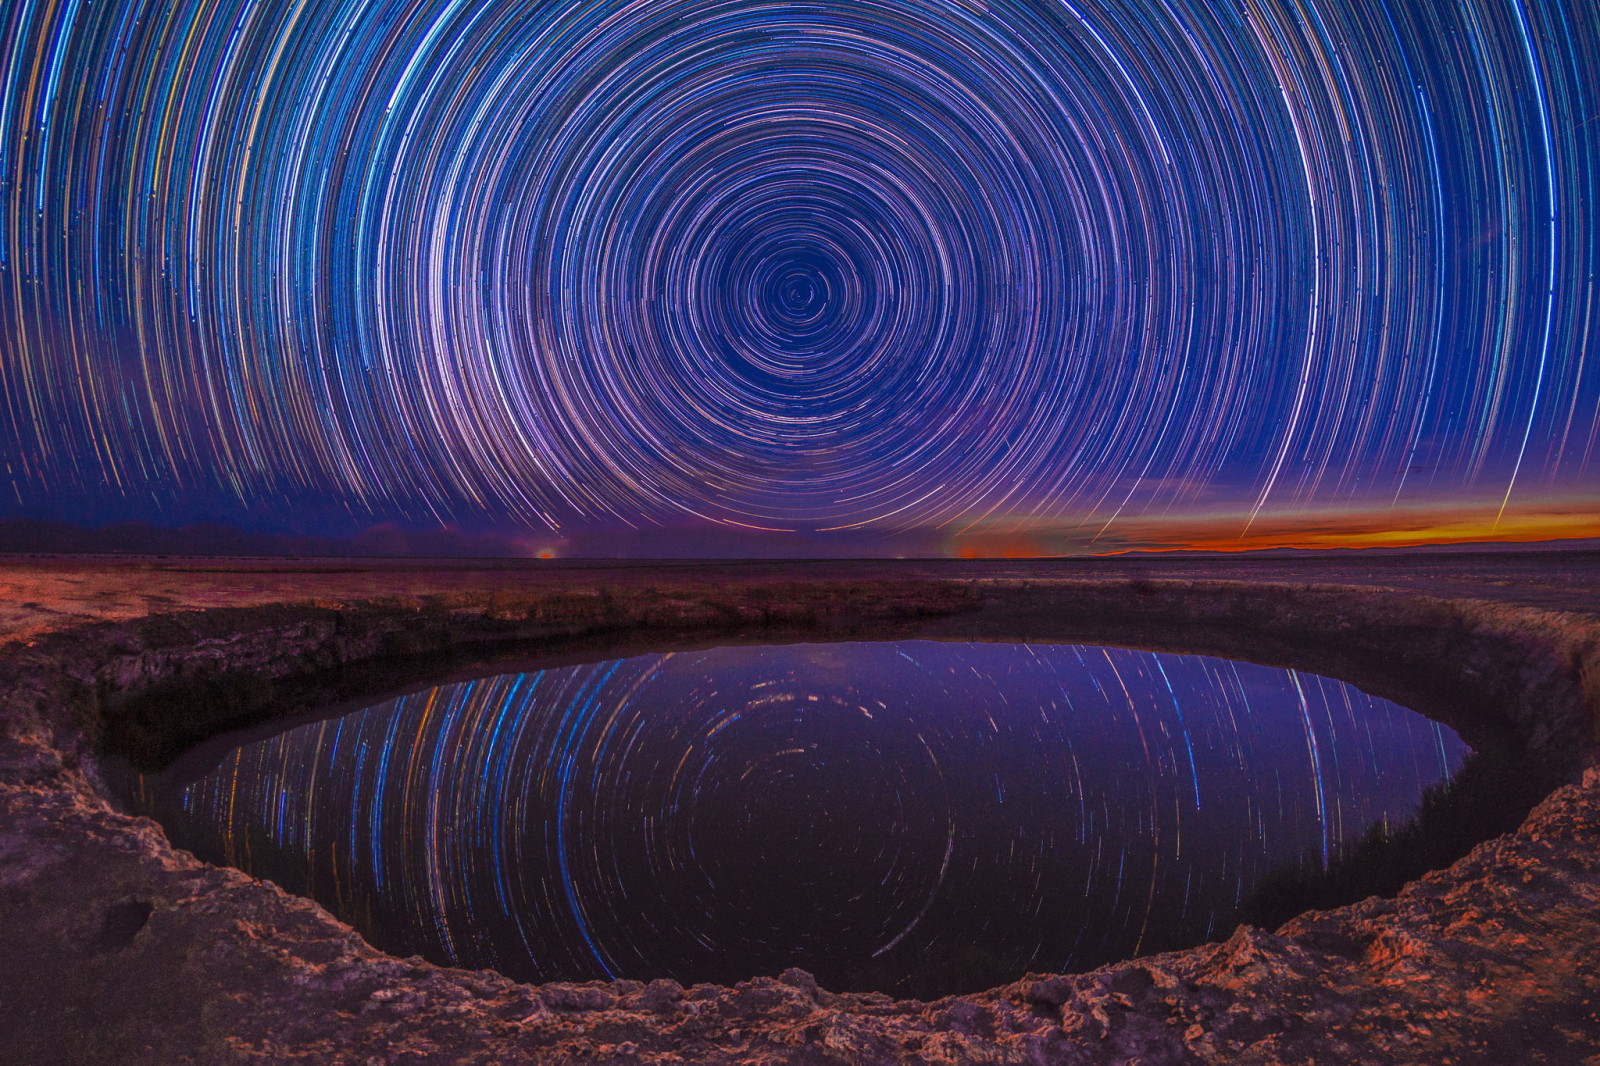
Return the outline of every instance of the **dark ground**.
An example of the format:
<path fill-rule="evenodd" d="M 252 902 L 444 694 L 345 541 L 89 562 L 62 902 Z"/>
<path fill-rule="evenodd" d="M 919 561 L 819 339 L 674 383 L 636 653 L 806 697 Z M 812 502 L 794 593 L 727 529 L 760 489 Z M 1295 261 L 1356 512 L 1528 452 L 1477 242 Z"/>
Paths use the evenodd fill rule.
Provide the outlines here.
<path fill-rule="evenodd" d="M 1324 556 L 1149 557 L 1003 561 L 897 560 L 748 562 L 564 560 L 299 559 L 270 558 L 0 556 L 0 637 L 24 636 L 83 620 L 126 618 L 185 607 L 242 606 L 283 600 L 569 588 L 578 586 L 636 588 L 683 582 L 717 584 L 788 579 L 836 583 L 881 580 L 996 581 L 1157 579 L 1349 584 L 1398 588 L 1443 597 L 1469 597 L 1567 612 L 1600 613 L 1600 551 L 1501 551 L 1479 553 L 1393 554 L 1331 551 Z"/>
<path fill-rule="evenodd" d="M 11 559 L 0 569 L 0 899 L 0 1061 L 19 1064 L 636 1062 L 641 1063 L 1600 1063 L 1600 645 L 1600 552 L 1032 562 L 560 563 Z M 99 771 L 108 750 L 160 761 L 225 728 L 277 728 L 288 716 L 502 662 L 574 661 L 678 644 L 889 637 L 1097 642 L 1229 656 L 1337 676 L 1449 723 L 1476 747 L 1504 751 L 1548 795 L 1519 827 L 1389 896 L 1297 918 L 1274 933 L 1243 926 L 1224 942 L 1073 975 L 1030 975 L 983 993 L 924 1003 L 878 995 L 831 995 L 797 970 L 724 987 L 627 982 L 533 986 L 381 955 L 316 905 L 171 848 L 157 824 L 117 812 Z"/>

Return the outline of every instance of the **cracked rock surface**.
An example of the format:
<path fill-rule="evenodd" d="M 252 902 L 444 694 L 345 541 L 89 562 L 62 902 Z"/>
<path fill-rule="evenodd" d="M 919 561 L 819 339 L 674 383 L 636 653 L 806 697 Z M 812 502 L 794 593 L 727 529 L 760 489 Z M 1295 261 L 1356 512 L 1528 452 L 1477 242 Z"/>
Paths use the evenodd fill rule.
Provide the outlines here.
<path fill-rule="evenodd" d="M 1600 602 L 1600 561 L 1568 561 L 1570 580 L 1518 582 L 1514 563 L 1457 564 L 1446 589 L 1420 565 L 1377 573 L 1228 570 L 1226 582 L 1154 569 L 1099 577 L 1061 568 L 852 565 L 510 570 L 196 568 L 11 563 L 0 575 L 11 588 L 0 670 L 0 1061 L 26 1066 L 109 1063 L 1215 1063 L 1600 1063 L 1600 770 L 1594 769 L 1596 708 L 1600 708 L 1600 618 L 1573 606 Z M 118 812 L 100 770 L 109 750 L 155 766 L 224 729 L 272 730 L 301 715 L 459 673 L 598 658 L 654 647 L 745 640 L 907 638 L 1089 640 L 1247 658 L 1340 676 L 1448 722 L 1466 737 L 1514 745 L 1553 788 L 1520 827 L 1388 897 L 1298 917 L 1274 932 L 1242 926 L 1222 942 L 1071 975 L 1028 975 L 996 989 L 927 1003 L 828 991 L 799 969 L 720 987 L 667 981 L 532 985 L 380 954 L 316 904 L 172 848 L 157 823 Z"/>

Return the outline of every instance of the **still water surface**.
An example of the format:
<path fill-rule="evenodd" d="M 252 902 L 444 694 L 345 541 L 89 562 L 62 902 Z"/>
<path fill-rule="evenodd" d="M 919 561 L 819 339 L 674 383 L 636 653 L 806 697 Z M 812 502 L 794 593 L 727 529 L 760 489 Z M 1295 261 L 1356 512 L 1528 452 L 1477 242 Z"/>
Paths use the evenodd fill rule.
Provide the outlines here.
<path fill-rule="evenodd" d="M 1454 773 L 1468 750 L 1451 730 L 1343 683 L 1307 674 L 1197 656 L 1078 646 L 888 642 L 728 648 L 640 657 L 445 685 L 236 748 L 211 775 L 178 791 L 144 780 L 140 800 L 182 846 L 317 899 L 387 951 L 534 980 L 628 977 L 727 982 L 800 965 L 836 989 L 966 992 L 1033 971 L 1064 971 L 1227 935 L 1243 897 L 1264 873 L 1308 854 L 1321 863 L 1372 824 L 1407 820 L 1425 789 Z"/>

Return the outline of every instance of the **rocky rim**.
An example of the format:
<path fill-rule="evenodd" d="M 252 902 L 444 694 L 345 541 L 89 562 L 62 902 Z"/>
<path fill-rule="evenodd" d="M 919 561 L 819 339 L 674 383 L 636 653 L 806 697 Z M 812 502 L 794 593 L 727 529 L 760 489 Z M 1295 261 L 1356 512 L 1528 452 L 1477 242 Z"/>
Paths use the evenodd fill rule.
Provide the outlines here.
<path fill-rule="evenodd" d="M 1600 617 L 1571 606 L 1600 602 L 1600 558 L 1566 558 L 1561 580 L 1538 560 L 1399 561 L 1372 566 L 1114 567 L 849 564 L 515 569 L 197 564 L 13 563 L 0 570 L 9 603 L 0 624 L 0 907 L 0 1058 L 28 1066 L 62 1063 L 1146 1063 L 1600 1063 L 1600 770 L 1594 769 L 1600 692 Z M 905 638 L 1079 640 L 1232 656 L 1339 676 L 1447 722 L 1472 744 L 1510 745 L 1551 790 L 1519 828 L 1387 897 L 1299 917 L 1273 932 L 1242 926 L 1223 942 L 1072 975 L 1031 975 L 987 992 L 926 1003 L 873 994 L 831 994 L 798 969 L 725 987 L 663 981 L 532 985 L 380 954 L 316 904 L 171 848 L 158 824 L 116 811 L 100 771 L 107 750 L 156 766 L 225 729 L 277 729 L 295 716 L 456 675 L 605 657 L 650 648 L 749 640 Z"/>

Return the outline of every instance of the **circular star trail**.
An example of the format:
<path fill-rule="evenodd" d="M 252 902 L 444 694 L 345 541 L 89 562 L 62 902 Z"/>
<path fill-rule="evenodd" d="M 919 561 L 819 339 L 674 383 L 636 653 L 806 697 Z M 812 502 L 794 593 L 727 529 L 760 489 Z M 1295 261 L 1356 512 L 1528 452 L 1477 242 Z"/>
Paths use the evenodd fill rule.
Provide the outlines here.
<path fill-rule="evenodd" d="M 18 506 L 81 498 L 88 514 L 182 505 L 239 515 L 266 504 L 564 526 L 694 521 L 778 529 L 900 528 L 1228 505 L 1241 508 L 1567 491 L 1594 484 L 1600 368 L 1592 340 L 1600 258 L 1600 26 L 1594 6 L 1537 0 L 1233 2 L 591 0 L 579 2 L 17 0 L 0 20 L 0 450 Z"/>
<path fill-rule="evenodd" d="M 1101 648 L 911 642 L 747 648 L 653 656 L 447 685 L 236 748 L 206 777 L 181 789 L 147 782 L 140 808 L 160 818 L 179 844 L 320 900 L 385 949 L 534 980 L 616 977 L 731 982 L 800 965 L 834 988 L 971 991 L 1032 971 L 1076 969 L 1225 936 L 1237 924 L 1241 900 L 1268 871 L 1303 858 L 1321 865 L 1371 824 L 1400 825 L 1415 811 L 1422 791 L 1458 767 L 1466 749 L 1450 730 L 1338 681 L 1223 660 Z"/>

